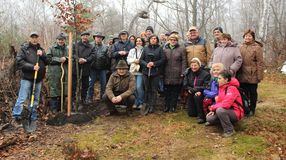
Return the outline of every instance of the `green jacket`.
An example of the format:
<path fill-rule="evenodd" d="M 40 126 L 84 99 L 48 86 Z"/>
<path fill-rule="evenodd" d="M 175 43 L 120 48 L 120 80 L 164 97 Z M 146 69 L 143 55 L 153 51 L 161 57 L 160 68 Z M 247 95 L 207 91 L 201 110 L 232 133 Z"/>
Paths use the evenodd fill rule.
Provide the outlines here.
<path fill-rule="evenodd" d="M 56 97 L 61 95 L 61 80 L 62 72 L 60 60 L 61 57 L 66 57 L 66 61 L 63 65 L 64 71 L 63 83 L 64 89 L 64 95 L 67 95 L 67 78 L 68 68 L 67 70 L 68 64 L 68 50 L 66 45 L 62 46 L 60 46 L 56 43 L 48 49 L 47 56 L 49 63 L 47 74 L 49 87 L 50 97 Z"/>
<path fill-rule="evenodd" d="M 110 77 L 108 82 L 106 88 L 105 92 L 109 99 L 111 100 L 113 97 L 121 95 L 122 99 L 126 99 L 128 97 L 135 94 L 135 76 L 129 72 L 127 72 L 127 74 L 123 76 L 121 76 L 115 71 Z"/>

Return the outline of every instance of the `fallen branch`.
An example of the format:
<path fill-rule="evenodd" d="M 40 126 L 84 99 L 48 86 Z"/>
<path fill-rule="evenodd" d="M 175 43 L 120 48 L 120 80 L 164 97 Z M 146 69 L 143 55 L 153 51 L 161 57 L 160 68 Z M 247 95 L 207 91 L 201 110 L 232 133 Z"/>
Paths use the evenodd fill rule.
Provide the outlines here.
<path fill-rule="evenodd" d="M 11 145 L 12 145 L 16 144 L 17 140 L 17 138 L 15 137 L 12 137 L 8 138 L 9 139 L 3 141 L 0 145 L 0 149 L 2 149 Z"/>

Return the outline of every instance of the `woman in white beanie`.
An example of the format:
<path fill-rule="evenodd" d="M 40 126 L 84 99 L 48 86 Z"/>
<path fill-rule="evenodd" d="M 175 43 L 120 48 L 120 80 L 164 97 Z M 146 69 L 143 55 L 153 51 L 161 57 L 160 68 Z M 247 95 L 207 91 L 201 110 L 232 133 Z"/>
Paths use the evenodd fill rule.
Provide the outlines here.
<path fill-rule="evenodd" d="M 188 115 L 191 117 L 198 117 L 198 123 L 200 124 L 205 123 L 206 119 L 206 115 L 204 114 L 203 107 L 203 98 L 204 98 L 203 94 L 203 90 L 206 89 L 211 78 L 211 75 L 201 67 L 201 61 L 197 58 L 193 58 L 191 61 L 190 68 L 189 68 L 185 71 L 185 75 L 183 84 L 184 88 L 188 91 L 189 95 L 188 104 Z"/>

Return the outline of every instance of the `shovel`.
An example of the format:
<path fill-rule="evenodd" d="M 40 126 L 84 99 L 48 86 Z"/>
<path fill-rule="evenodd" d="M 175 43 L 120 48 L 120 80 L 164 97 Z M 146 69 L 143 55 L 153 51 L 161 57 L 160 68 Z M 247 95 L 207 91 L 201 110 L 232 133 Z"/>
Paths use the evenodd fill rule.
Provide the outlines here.
<path fill-rule="evenodd" d="M 23 122 L 23 126 L 24 130 L 28 133 L 34 132 L 36 130 L 37 126 L 35 121 L 32 121 L 32 112 L 34 108 L 33 108 L 35 95 L 36 81 L 38 73 L 37 69 L 34 74 L 33 86 L 32 91 L 30 104 L 31 110 L 29 112 L 29 119 L 24 121 Z M 39 56 L 37 56 L 37 59 L 36 66 L 40 65 L 39 64 Z"/>
<path fill-rule="evenodd" d="M 60 81 L 61 79 L 61 112 L 63 112 L 63 108 L 64 98 L 64 73 L 65 75 L 64 70 L 63 63 L 61 63 L 61 70 L 62 72 L 61 77 Z"/>

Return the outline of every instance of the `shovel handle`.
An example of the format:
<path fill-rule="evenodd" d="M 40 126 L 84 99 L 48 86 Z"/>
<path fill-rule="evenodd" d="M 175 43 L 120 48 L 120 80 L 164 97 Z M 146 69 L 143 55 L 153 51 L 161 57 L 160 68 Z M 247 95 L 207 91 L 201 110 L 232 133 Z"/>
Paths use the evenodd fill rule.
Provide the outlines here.
<path fill-rule="evenodd" d="M 63 63 L 61 63 L 61 70 L 62 72 L 61 77 L 60 81 L 61 79 L 61 112 L 63 112 L 63 106 L 64 92 L 64 83 L 63 85 L 64 81 L 64 73 L 65 75 Z"/>
<path fill-rule="evenodd" d="M 32 92 L 31 97 L 30 107 L 32 108 L 34 103 L 35 91 L 36 85 L 36 81 L 38 73 L 37 69 L 36 71 L 35 69 L 33 84 Z M 39 61 L 38 63 L 39 59 L 39 56 L 37 56 L 37 59 L 36 66 L 39 66 Z"/>

